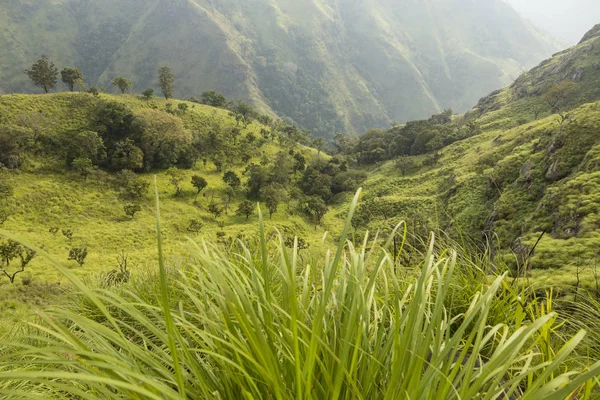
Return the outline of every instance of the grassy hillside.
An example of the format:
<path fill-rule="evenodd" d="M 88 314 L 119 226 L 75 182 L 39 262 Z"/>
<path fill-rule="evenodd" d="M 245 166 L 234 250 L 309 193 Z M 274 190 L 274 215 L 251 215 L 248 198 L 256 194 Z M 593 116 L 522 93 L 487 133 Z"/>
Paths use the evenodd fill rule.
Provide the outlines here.
<path fill-rule="evenodd" d="M 350 2 L 339 0 L 272 1 L 206 0 L 104 0 L 96 3 L 78 0 L 52 1 L 15 0 L 0 6 L 0 51 L 8 56 L 0 59 L 0 92 L 35 91 L 22 72 L 42 54 L 46 54 L 61 67 L 67 66 L 81 68 L 88 86 L 107 86 L 115 76 L 124 75 L 130 78 L 138 92 L 156 84 L 155 72 L 160 65 L 169 64 L 177 76 L 176 97 L 184 98 L 214 89 L 231 98 L 249 101 L 264 112 L 270 111 L 322 136 L 330 136 L 341 131 L 360 133 L 373 126 L 386 127 L 392 122 L 420 118 L 446 108 L 464 111 L 481 96 L 512 81 L 518 73 L 558 50 L 558 46 L 533 29 L 501 0 L 479 3 L 463 0 L 402 3 L 375 1 Z"/>
<path fill-rule="evenodd" d="M 61 155 L 24 153 L 21 168 L 14 170 L 1 170 L 0 183 L 12 186 L 14 193 L 6 202 L 11 214 L 1 228 L 30 243 L 42 247 L 65 267 L 71 269 L 76 275 L 93 280 L 117 267 L 117 257 L 123 253 L 129 256 L 129 266 L 134 274 L 147 269 L 155 261 L 155 211 L 153 178 L 156 174 L 164 222 L 163 231 L 167 258 L 179 254 L 187 239 L 205 238 L 226 243 L 233 239 L 251 236 L 256 233 L 256 212 L 247 219 L 235 213 L 239 205 L 247 197 L 243 185 L 228 199 L 228 186 L 223 180 L 224 171 L 235 171 L 245 183 L 244 169 L 252 163 L 272 163 L 283 148 L 287 154 L 289 147 L 276 142 L 262 139 L 261 130 L 272 129 L 255 122 L 245 128 L 240 124 L 241 135 L 230 151 L 244 150 L 252 155 L 245 163 L 237 158 L 219 172 L 207 153 L 201 154 L 197 163 L 190 169 L 181 169 L 183 194 L 175 197 L 175 189 L 164 169 L 138 174 L 141 180 L 151 184 L 140 199 L 132 200 L 124 195 L 122 181 L 116 181 L 118 174 L 95 170 L 86 180 L 76 172 L 66 170 Z M 0 97 L 0 117 L 5 127 L 26 127 L 34 131 L 39 128 L 41 137 L 52 138 L 62 132 L 76 132 L 89 129 L 94 111 L 99 103 L 111 101 L 127 105 L 134 113 L 157 109 L 160 114 L 172 116 L 164 110 L 168 103 L 175 110 L 181 102 L 190 106 L 185 113 L 177 113 L 174 118 L 181 119 L 187 129 L 200 136 L 219 127 L 221 135 L 238 126 L 229 111 L 187 102 L 156 99 L 150 102 L 131 96 L 102 95 L 98 100 L 91 95 L 62 93 L 54 95 L 14 95 Z M 7 325 L 22 318 L 22 312 L 29 310 L 29 306 L 46 304 L 53 301 L 52 295 L 61 293 L 64 280 L 43 258 L 37 256 L 12 285 L 5 276 L 0 281 L 0 320 Z M 325 229 L 335 234 L 340 228 L 325 222 L 319 227 L 298 212 L 300 197 L 296 197 L 280 205 L 266 225 L 279 227 L 287 238 L 292 232 L 317 246 Z M 83 266 L 67 259 L 71 248 L 87 248 L 89 254 Z M 191 182 L 192 175 L 199 175 L 206 179 L 208 186 L 198 196 Z M 296 151 L 304 155 L 308 162 L 318 157 L 315 150 L 296 145 Z M 211 202 L 222 208 L 227 201 L 229 209 L 217 218 L 208 212 Z M 125 214 L 124 205 L 138 203 L 142 209 L 132 218 Z M 72 239 L 63 236 L 62 230 L 72 230 Z M 199 222 L 202 227 L 190 229 L 191 220 Z M 257 138 L 251 145 L 244 140 L 249 135 Z M 18 261 L 14 261 L 10 270 L 18 270 Z M 263 204 L 263 212 L 268 216 L 269 212 Z M 50 232 L 50 228 L 58 228 L 57 232 Z"/>
<path fill-rule="evenodd" d="M 405 156 L 367 168 L 369 178 L 365 185 L 365 198 L 384 199 L 393 211 L 387 212 L 397 220 L 407 219 L 424 232 L 437 227 L 489 250 L 511 266 L 515 276 L 530 276 L 543 286 L 586 286 L 596 291 L 600 286 L 600 268 L 598 264 L 598 211 L 597 193 L 600 116 L 600 38 L 594 30 L 579 45 L 558 54 L 523 75 L 511 86 L 495 92 L 481 100 L 475 108 L 463 116 L 457 116 L 436 125 L 435 118 L 423 125 L 425 130 L 415 143 L 422 137 L 438 150 L 417 156 Z M 399 127 L 389 131 L 384 143 L 400 143 L 411 130 Z M 361 139 L 364 153 L 358 153 L 359 160 L 377 153 L 365 146 L 372 142 Z M 444 142 L 463 138 L 441 149 L 434 144 L 438 134 Z M 361 225 L 361 229 L 376 229 L 382 222 L 375 217 L 372 222 Z"/>

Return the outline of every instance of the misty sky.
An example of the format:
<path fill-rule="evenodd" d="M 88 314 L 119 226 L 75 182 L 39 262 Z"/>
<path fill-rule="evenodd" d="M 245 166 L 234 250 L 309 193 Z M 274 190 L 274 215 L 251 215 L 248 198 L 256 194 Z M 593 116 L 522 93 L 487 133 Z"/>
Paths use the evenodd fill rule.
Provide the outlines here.
<path fill-rule="evenodd" d="M 589 29 L 600 22 L 600 0 L 504 0 L 509 3 L 526 18 L 558 39 L 570 45 L 577 43 Z"/>

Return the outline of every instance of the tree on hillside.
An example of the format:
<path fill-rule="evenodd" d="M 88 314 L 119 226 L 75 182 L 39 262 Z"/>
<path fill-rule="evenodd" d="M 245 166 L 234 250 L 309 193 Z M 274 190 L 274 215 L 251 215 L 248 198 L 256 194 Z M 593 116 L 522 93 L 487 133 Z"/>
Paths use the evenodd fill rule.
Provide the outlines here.
<path fill-rule="evenodd" d="M 122 95 L 123 94 L 129 90 L 132 86 L 132 82 L 128 79 L 122 76 L 118 77 L 117 77 L 112 81 L 112 85 L 118 87 L 121 91 Z"/>
<path fill-rule="evenodd" d="M 226 98 L 221 94 L 217 92 L 213 91 L 206 91 L 201 94 L 201 99 L 202 103 L 210 106 L 217 107 L 225 107 L 227 103 Z"/>
<path fill-rule="evenodd" d="M 272 218 L 272 216 L 277 210 L 280 203 L 285 200 L 286 194 L 284 190 L 278 185 L 273 184 L 266 187 L 262 190 L 261 197 L 264 201 L 266 206 L 269 211 L 269 217 Z"/>
<path fill-rule="evenodd" d="M 311 196 L 308 200 L 303 206 L 303 211 L 310 217 L 315 221 L 316 225 L 320 224 L 323 217 L 327 212 L 328 208 L 322 198 L 318 196 Z"/>
<path fill-rule="evenodd" d="M 80 267 L 84 265 L 86 259 L 88 254 L 87 248 L 71 248 L 69 252 L 68 260 L 72 260 L 77 262 L 80 266 Z"/>
<path fill-rule="evenodd" d="M 235 172 L 231 171 L 227 171 L 224 175 L 223 177 L 223 181 L 231 187 L 232 189 L 237 190 L 241 184 L 241 180 L 237 174 Z"/>
<path fill-rule="evenodd" d="M 568 81 L 563 81 L 556 84 L 549 89 L 544 96 L 545 101 L 549 104 L 553 113 L 557 113 L 561 118 L 561 122 L 563 122 L 568 118 L 568 114 L 564 114 L 564 109 L 567 105 L 569 92 L 573 87 L 575 85 L 574 82 Z"/>
<path fill-rule="evenodd" d="M 320 154 L 323 149 L 326 145 L 326 140 L 320 137 L 318 138 L 313 139 L 311 143 L 314 148 L 318 150 L 318 156 L 320 156 Z"/>
<path fill-rule="evenodd" d="M 148 88 L 142 92 L 143 98 L 147 101 L 149 101 L 153 99 L 154 97 L 154 89 Z"/>
<path fill-rule="evenodd" d="M 196 196 L 204 189 L 208 186 L 208 183 L 205 178 L 202 177 L 198 175 L 194 175 L 193 177 L 192 175 L 191 182 L 192 184 L 197 190 Z"/>
<path fill-rule="evenodd" d="M 26 73 L 35 85 L 40 87 L 47 93 L 54 88 L 57 82 L 58 70 L 55 66 L 54 63 L 49 60 L 47 56 L 43 55 L 37 62 L 33 64 L 30 70 L 25 70 Z"/>
<path fill-rule="evenodd" d="M 14 284 L 15 279 L 17 275 L 25 271 L 26 267 L 36 255 L 35 251 L 29 249 L 25 249 L 17 242 L 10 240 L 0 243 L 0 270 L 7 278 L 8 276 L 10 282 Z M 20 267 L 15 271 L 10 274 L 8 270 L 12 261 L 17 258 L 21 260 Z"/>
<path fill-rule="evenodd" d="M 79 69 L 73 68 L 64 68 L 61 72 L 62 81 L 68 88 L 72 93 L 76 85 L 81 85 L 83 82 L 83 73 Z"/>
<path fill-rule="evenodd" d="M 168 66 L 161 66 L 158 71 L 158 84 L 162 91 L 164 96 L 167 100 L 173 96 L 174 80 L 174 76 L 171 70 Z"/>
<path fill-rule="evenodd" d="M 181 184 L 183 181 L 185 176 L 183 172 L 176 167 L 170 167 L 166 172 L 169 178 L 170 183 L 173 185 L 176 190 L 175 196 L 179 196 L 182 192 L 182 189 Z"/>
<path fill-rule="evenodd" d="M 254 203 L 248 200 L 244 200 L 239 206 L 237 212 L 238 215 L 242 215 L 246 217 L 246 220 L 253 214 L 254 210 Z"/>
<path fill-rule="evenodd" d="M 92 161 L 88 158 L 77 158 L 73 161 L 72 166 L 73 170 L 77 172 L 81 176 L 84 178 L 84 181 L 87 181 L 88 176 L 93 172 L 94 168 Z"/>

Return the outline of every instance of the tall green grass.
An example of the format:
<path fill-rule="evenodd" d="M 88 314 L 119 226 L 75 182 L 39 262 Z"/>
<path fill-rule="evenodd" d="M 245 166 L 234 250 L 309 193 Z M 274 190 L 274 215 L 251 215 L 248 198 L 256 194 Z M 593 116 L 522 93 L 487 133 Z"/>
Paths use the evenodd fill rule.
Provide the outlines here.
<path fill-rule="evenodd" d="M 0 346 L 0 398 L 163 399 L 455 399 L 543 399 L 590 398 L 600 372 L 600 362 L 586 364 L 579 370 L 572 370 L 575 349 L 586 333 L 582 330 L 565 340 L 554 337 L 557 315 L 544 305 L 525 306 L 502 276 L 482 280 L 472 295 L 459 286 L 466 284 L 462 261 L 455 252 L 436 249 L 433 235 L 417 270 L 396 264 L 382 246 L 356 245 L 347 240 L 351 218 L 360 194 L 356 195 L 338 247 L 323 254 L 302 255 L 298 248 L 287 249 L 281 236 L 269 242 L 261 218 L 260 235 L 255 244 L 241 243 L 227 250 L 206 242 L 192 244 L 191 259 L 176 268 L 167 268 L 161 254 L 160 221 L 157 217 L 159 272 L 135 280 L 119 289 L 91 289 L 66 270 L 57 265 L 81 292 L 80 304 L 45 312 L 42 321 L 15 333 Z M 504 322 L 492 322 L 492 310 L 506 309 Z M 454 306 L 461 293 L 469 293 L 462 307 Z"/>

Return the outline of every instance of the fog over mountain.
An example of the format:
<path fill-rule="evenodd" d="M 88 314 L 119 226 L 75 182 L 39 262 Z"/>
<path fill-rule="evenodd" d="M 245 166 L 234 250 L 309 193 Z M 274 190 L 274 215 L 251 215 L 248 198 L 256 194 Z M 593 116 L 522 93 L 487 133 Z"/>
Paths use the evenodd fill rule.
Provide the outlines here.
<path fill-rule="evenodd" d="M 505 0 L 509 3 L 526 18 L 530 20 L 536 25 L 569 45 L 577 43 L 588 30 L 595 24 L 600 23 L 600 1 L 596 0 L 569 0 L 565 1 L 553 0 Z"/>

